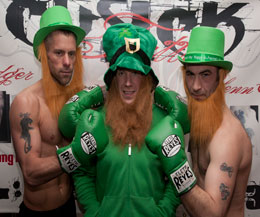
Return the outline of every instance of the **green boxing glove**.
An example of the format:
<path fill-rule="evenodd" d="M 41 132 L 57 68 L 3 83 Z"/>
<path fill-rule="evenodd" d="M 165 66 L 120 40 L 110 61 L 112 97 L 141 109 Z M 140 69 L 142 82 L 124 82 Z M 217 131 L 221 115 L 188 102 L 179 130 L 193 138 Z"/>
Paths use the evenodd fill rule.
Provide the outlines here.
<path fill-rule="evenodd" d="M 61 132 L 66 138 L 73 138 L 75 134 L 75 132 L 76 126 L 80 116 L 85 109 L 89 109 L 100 105 L 104 103 L 103 95 L 101 87 L 94 85 L 95 86 L 88 87 L 83 90 L 79 92 L 68 100 L 68 101 L 63 107 L 60 113 L 58 121 L 58 125 Z"/>
<path fill-rule="evenodd" d="M 187 104 L 185 100 L 176 92 L 166 87 L 162 86 L 158 86 L 155 90 L 154 95 L 154 100 L 156 105 L 161 108 L 167 111 L 170 116 L 175 120 L 176 120 L 180 123 L 185 134 L 190 132 L 190 123 L 188 115 Z"/>
<path fill-rule="evenodd" d="M 164 118 L 150 131 L 146 137 L 145 141 L 147 146 L 153 153 L 157 154 L 162 163 L 164 171 L 170 178 L 173 182 L 174 190 L 177 195 L 180 195 L 190 190 L 196 183 L 196 178 L 187 160 L 184 145 L 184 138 L 183 131 L 181 125 L 177 121 L 173 120 L 169 115 Z"/>
<path fill-rule="evenodd" d="M 67 146 L 61 148 L 57 150 L 58 159 L 61 165 L 65 172 L 70 173 L 77 169 L 81 165 L 85 167 L 89 166 L 91 161 L 95 156 L 103 151 L 108 143 L 109 140 L 102 115 L 99 112 L 89 109 L 83 112 L 77 124 L 75 136 L 71 144 Z"/>

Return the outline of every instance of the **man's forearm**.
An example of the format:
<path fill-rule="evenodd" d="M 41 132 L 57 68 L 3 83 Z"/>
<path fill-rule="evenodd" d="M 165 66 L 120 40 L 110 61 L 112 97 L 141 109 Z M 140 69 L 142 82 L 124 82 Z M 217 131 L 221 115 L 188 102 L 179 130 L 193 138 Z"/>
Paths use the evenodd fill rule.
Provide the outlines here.
<path fill-rule="evenodd" d="M 212 197 L 206 192 L 197 185 L 195 185 L 191 190 L 181 196 L 181 200 L 186 210 L 189 214 L 192 217 L 203 217 L 207 216 L 214 217 L 218 217 L 222 216 L 222 215 L 219 210 L 218 206 L 214 201 Z"/>

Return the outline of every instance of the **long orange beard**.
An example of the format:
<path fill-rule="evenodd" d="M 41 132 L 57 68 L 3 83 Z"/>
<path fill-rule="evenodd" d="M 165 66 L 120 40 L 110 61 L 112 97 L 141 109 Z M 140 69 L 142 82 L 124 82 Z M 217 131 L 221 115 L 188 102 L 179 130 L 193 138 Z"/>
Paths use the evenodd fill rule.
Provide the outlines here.
<path fill-rule="evenodd" d="M 136 97 L 136 100 L 131 104 L 125 104 L 122 100 L 119 94 L 118 88 L 114 78 L 107 95 L 107 99 L 105 104 L 106 112 L 106 123 L 111 127 L 112 131 L 113 139 L 115 144 L 119 144 L 123 147 L 128 144 L 130 144 L 133 146 L 137 145 L 140 149 L 144 141 L 145 137 L 147 134 L 150 128 L 152 120 L 152 106 L 153 100 L 151 92 L 152 88 L 152 80 L 151 76 L 148 76 L 142 81 L 140 89 Z"/>
<path fill-rule="evenodd" d="M 185 69 L 183 68 L 184 87 L 188 98 L 188 109 L 189 117 L 191 121 L 191 125 L 190 136 L 191 145 L 195 145 L 200 147 L 205 150 L 213 137 L 215 133 L 220 126 L 222 122 L 223 118 L 223 111 L 225 103 L 225 88 L 224 79 L 227 73 L 228 72 L 220 68 L 219 73 L 219 83 L 217 89 L 206 99 L 202 101 L 197 101 L 190 95 L 186 85 L 185 76 Z"/>
<path fill-rule="evenodd" d="M 53 117 L 58 118 L 60 111 L 65 103 L 67 102 L 69 98 L 73 96 L 76 93 L 83 89 L 84 85 L 83 84 L 83 66 L 81 52 L 81 48 L 79 47 L 77 48 L 76 53 L 76 61 L 74 67 L 74 71 L 72 79 L 69 85 L 65 86 L 63 86 L 54 81 L 54 80 L 49 69 L 46 50 L 44 42 L 39 46 L 38 50 L 39 56 L 39 60 L 41 61 L 42 71 L 42 76 L 43 86 L 45 98 L 46 103 Z"/>

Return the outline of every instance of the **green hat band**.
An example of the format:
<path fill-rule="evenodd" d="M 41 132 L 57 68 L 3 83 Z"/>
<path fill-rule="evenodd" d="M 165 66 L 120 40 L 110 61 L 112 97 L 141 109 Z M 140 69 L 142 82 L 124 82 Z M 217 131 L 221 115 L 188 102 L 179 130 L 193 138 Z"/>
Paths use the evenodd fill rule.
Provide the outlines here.
<path fill-rule="evenodd" d="M 233 66 L 232 62 L 224 60 L 224 53 L 225 37 L 224 32 L 219 29 L 213 27 L 205 26 L 200 26 L 192 29 L 190 36 L 189 42 L 186 53 L 183 60 L 179 55 L 178 57 L 179 61 L 183 64 L 200 64 L 210 65 L 223 68 L 231 71 Z"/>
<path fill-rule="evenodd" d="M 70 23 L 64 22 L 58 22 L 50 24 L 47 26 L 51 26 L 62 25 L 72 25 Z"/>
<path fill-rule="evenodd" d="M 201 62 L 201 61 L 205 62 L 212 61 L 223 61 L 223 58 L 219 56 L 210 54 L 196 53 L 192 53 L 194 54 L 186 54 L 185 57 L 185 61 L 197 62 Z"/>

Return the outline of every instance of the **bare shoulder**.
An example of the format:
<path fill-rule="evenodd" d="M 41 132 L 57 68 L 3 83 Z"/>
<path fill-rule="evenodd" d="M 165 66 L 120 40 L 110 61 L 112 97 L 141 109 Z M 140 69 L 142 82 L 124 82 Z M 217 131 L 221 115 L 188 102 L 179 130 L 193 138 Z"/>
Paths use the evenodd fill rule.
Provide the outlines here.
<path fill-rule="evenodd" d="M 26 103 L 30 103 L 31 101 L 36 102 L 34 101 L 38 99 L 36 98 L 43 96 L 43 92 L 42 87 L 40 81 L 38 81 L 38 82 L 26 88 L 16 95 L 16 96 L 13 102 L 12 101 L 12 106 L 15 106 Z"/>
<path fill-rule="evenodd" d="M 230 138 L 240 144 L 244 144 L 251 145 L 251 142 L 249 137 L 246 132 L 246 131 L 238 118 L 228 109 L 227 109 L 224 116 L 223 125 L 223 129 L 229 131 Z M 231 130 L 228 130 L 229 129 Z"/>
<path fill-rule="evenodd" d="M 11 122 L 18 117 L 16 116 L 18 115 L 28 113 L 35 114 L 37 115 L 40 108 L 40 104 L 39 99 L 41 97 L 42 93 L 41 87 L 39 82 L 38 82 L 33 85 L 29 87 L 26 88 L 17 95 L 14 99 L 11 105 L 10 114 L 10 118 Z"/>
<path fill-rule="evenodd" d="M 224 152 L 225 157 L 230 156 L 230 158 L 239 163 L 241 168 L 250 164 L 251 164 L 252 154 L 252 145 L 250 139 L 241 123 L 233 114 L 227 107 L 224 113 L 223 120 L 222 124 L 215 134 L 211 146 L 211 150 L 213 154 L 218 152 L 220 156 Z"/>

